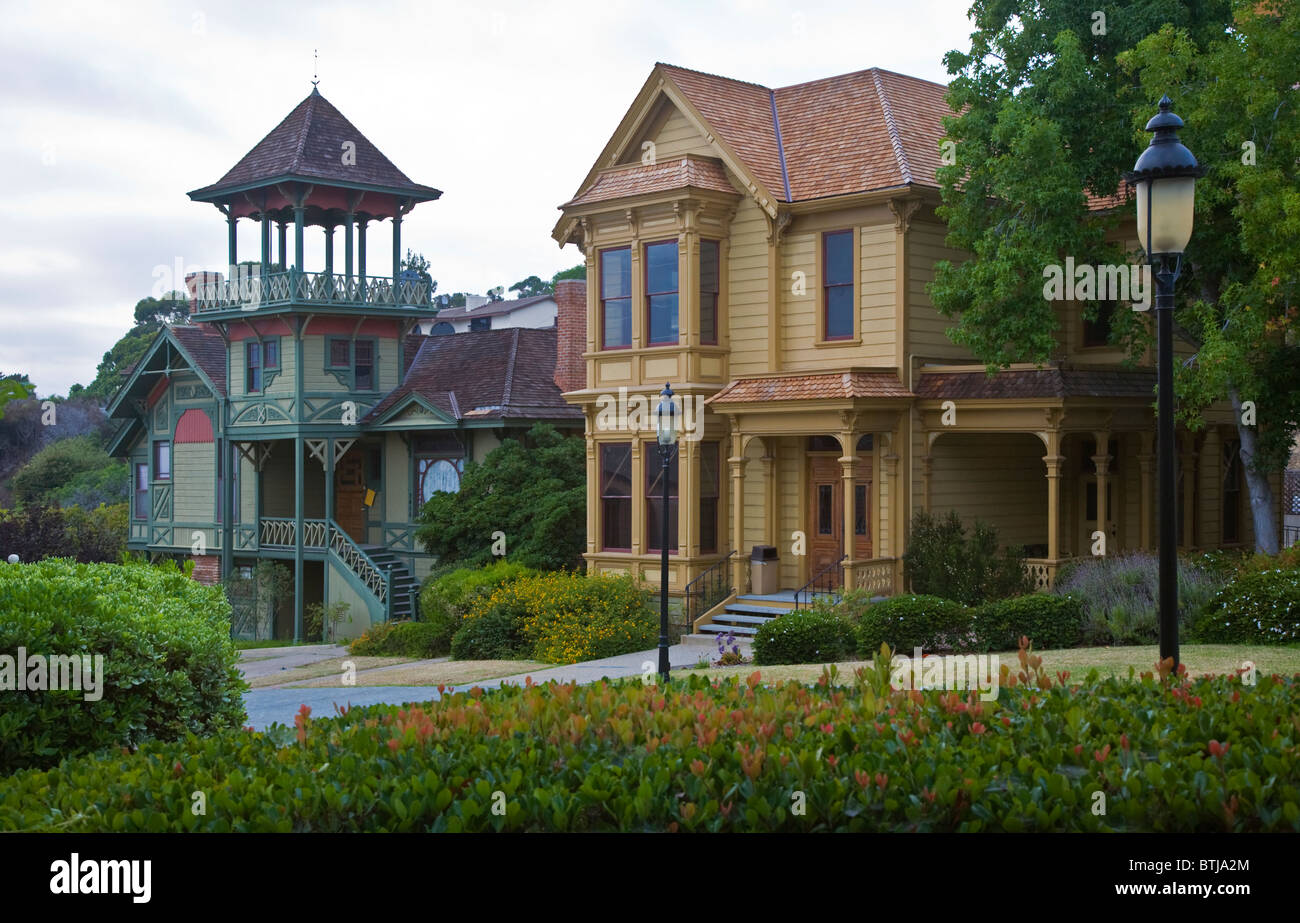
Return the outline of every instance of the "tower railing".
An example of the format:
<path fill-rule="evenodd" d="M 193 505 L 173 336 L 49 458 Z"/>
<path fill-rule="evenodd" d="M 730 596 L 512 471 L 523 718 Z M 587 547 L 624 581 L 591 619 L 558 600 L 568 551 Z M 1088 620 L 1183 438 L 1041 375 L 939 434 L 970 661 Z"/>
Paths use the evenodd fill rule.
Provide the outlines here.
<path fill-rule="evenodd" d="M 311 272 L 290 269 L 285 271 L 240 273 L 231 279 L 195 281 L 194 294 L 197 313 L 234 310 L 255 311 L 264 308 L 292 305 L 320 305 L 430 308 L 432 304 L 432 286 L 423 280 L 401 279 L 395 287 L 392 278 L 349 276 L 337 273 Z"/>

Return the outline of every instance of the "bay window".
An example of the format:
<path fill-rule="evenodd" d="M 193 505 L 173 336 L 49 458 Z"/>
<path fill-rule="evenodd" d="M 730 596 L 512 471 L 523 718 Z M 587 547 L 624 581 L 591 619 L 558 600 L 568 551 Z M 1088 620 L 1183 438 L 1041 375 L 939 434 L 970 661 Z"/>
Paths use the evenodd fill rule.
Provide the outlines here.
<path fill-rule="evenodd" d="M 676 240 L 670 240 L 645 245 L 645 285 L 648 323 L 647 344 L 653 346 L 658 345 L 677 344 L 679 340 L 678 317 L 679 292 L 678 253 L 678 244 Z"/>
<path fill-rule="evenodd" d="M 603 550 L 631 551 L 632 494 L 631 489 L 631 443 L 606 443 L 600 445 L 601 534 Z"/>
<path fill-rule="evenodd" d="M 626 348 L 631 346 L 631 248 L 624 248 L 602 251 L 600 255 L 601 310 L 602 326 L 602 349 Z"/>

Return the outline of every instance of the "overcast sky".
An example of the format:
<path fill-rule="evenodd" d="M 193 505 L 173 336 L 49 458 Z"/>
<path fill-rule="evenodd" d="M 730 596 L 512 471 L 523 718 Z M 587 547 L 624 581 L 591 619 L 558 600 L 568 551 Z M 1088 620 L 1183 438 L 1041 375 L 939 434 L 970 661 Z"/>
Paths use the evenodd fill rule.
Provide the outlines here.
<path fill-rule="evenodd" d="M 92 380 L 101 355 L 132 325 L 132 308 L 156 286 L 158 266 L 222 268 L 226 258 L 225 221 L 213 206 L 191 202 L 184 193 L 216 181 L 311 91 L 313 48 L 319 51 L 320 91 L 414 181 L 442 189 L 442 200 L 418 206 L 403 224 L 403 243 L 426 254 L 440 292 L 481 291 L 535 274 L 545 278 L 582 260 L 576 247 L 560 250 L 550 236 L 559 204 L 571 197 L 657 60 L 776 87 L 875 66 L 944 82 L 943 53 L 968 43 L 967 0 L 850 0 L 834 3 L 767 0 L 620 2 L 247 2 L 6 2 L 0 50 L 0 373 L 28 372 L 43 397 Z M 256 224 L 241 221 L 241 255 L 257 250 Z M 371 232 L 373 253 L 390 252 L 388 222 Z M 324 268 L 315 231 L 308 237 L 307 269 Z"/>

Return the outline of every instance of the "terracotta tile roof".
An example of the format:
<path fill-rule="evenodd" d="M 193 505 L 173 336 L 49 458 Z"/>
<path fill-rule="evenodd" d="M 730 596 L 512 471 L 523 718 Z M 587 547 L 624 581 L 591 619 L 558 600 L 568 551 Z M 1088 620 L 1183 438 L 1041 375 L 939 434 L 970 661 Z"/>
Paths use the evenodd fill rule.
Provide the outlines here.
<path fill-rule="evenodd" d="M 225 395 L 227 386 L 226 371 L 226 345 L 221 336 L 207 325 L 168 325 L 169 331 L 196 365 L 204 372 L 218 389 L 221 397 Z"/>
<path fill-rule="evenodd" d="M 750 403 L 790 400 L 837 400 L 859 398 L 907 398 L 912 396 L 894 372 L 860 369 L 849 369 L 844 371 L 804 374 L 789 374 L 737 379 L 706 400 L 707 405 Z"/>
<path fill-rule="evenodd" d="M 413 182 L 314 88 L 304 100 L 217 182 L 189 193 L 192 198 L 208 199 L 230 189 L 288 176 L 369 186 L 399 189 L 416 198 L 435 199 L 441 195 L 439 190 Z M 340 152 L 345 141 L 355 144 L 355 164 L 343 165 Z"/>
<path fill-rule="evenodd" d="M 723 142 L 730 146 L 767 190 L 783 201 L 798 201 L 914 184 L 938 186 L 934 174 L 940 163 L 939 142 L 943 134 L 942 117 L 952 114 L 945 100 L 946 86 L 876 68 L 772 90 L 756 85 L 667 65 L 660 65 Z"/>
<path fill-rule="evenodd" d="M 930 372 L 922 371 L 915 388 L 917 398 L 928 400 L 967 399 L 972 400 L 1094 398 L 1153 398 L 1156 381 L 1155 371 L 1147 369 L 1103 368 L 1045 368 L 1030 370 L 1003 370 L 990 377 L 983 370 Z"/>
<path fill-rule="evenodd" d="M 598 174 L 596 181 L 580 195 L 561 207 L 567 207 L 617 199 L 629 196 L 687 188 L 703 189 L 732 194 L 738 194 L 728 179 L 725 169 L 719 160 L 688 155 L 652 165 L 635 164 L 607 169 Z"/>
<path fill-rule="evenodd" d="M 389 394 L 363 420 L 370 423 L 411 395 L 420 397 L 455 420 L 482 418 L 514 419 L 557 418 L 582 419 L 581 410 L 565 402 L 553 381 L 557 347 L 555 329 L 509 328 L 438 336 L 410 337 L 420 345 L 401 385 Z"/>

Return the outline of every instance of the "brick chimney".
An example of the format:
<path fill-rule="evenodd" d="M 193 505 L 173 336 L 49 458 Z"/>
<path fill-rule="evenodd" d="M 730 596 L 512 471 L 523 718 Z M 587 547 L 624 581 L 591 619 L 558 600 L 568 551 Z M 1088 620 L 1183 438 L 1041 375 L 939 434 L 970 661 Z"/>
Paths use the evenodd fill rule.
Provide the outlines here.
<path fill-rule="evenodd" d="M 554 381 L 562 393 L 583 389 L 586 385 L 586 361 L 582 358 L 586 347 L 586 319 L 587 305 L 585 280 L 558 280 L 555 285 L 557 344 L 557 352 Z"/>

